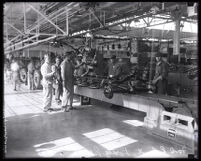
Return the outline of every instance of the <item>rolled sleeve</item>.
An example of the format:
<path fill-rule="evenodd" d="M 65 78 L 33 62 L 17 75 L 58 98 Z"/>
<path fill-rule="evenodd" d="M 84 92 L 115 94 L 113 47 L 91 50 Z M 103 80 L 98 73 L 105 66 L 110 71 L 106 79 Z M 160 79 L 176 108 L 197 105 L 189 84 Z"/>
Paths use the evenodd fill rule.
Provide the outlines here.
<path fill-rule="evenodd" d="M 65 63 L 61 64 L 61 77 L 64 82 L 65 79 L 65 71 L 64 73 L 65 64 L 63 64 Z"/>

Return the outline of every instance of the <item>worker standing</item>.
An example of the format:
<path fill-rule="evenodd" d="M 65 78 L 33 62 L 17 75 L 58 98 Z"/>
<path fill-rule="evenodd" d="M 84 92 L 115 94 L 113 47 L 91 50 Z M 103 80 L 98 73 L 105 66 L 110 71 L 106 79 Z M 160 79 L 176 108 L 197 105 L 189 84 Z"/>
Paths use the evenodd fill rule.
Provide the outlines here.
<path fill-rule="evenodd" d="M 157 94 L 167 94 L 167 90 L 168 76 L 168 64 L 162 60 L 162 54 L 160 53 L 156 53 L 156 66 L 154 79 L 152 81 L 153 84 L 156 85 L 156 90 Z"/>
<path fill-rule="evenodd" d="M 28 85 L 30 90 L 34 90 L 34 73 L 35 67 L 34 62 L 32 57 L 31 60 L 29 64 L 28 65 Z"/>
<path fill-rule="evenodd" d="M 61 102 L 60 97 L 62 94 L 62 86 L 61 71 L 60 63 L 61 63 L 60 57 L 57 56 L 56 58 L 56 62 L 52 67 L 52 71 L 55 71 L 55 74 L 53 78 L 53 87 L 55 90 L 55 99 L 58 104 Z"/>
<path fill-rule="evenodd" d="M 18 84 L 20 88 L 20 75 L 19 70 L 20 72 L 20 67 L 18 61 L 14 58 L 12 63 L 11 66 L 12 75 L 14 87 L 14 91 L 18 90 L 17 89 L 17 84 Z"/>
<path fill-rule="evenodd" d="M 52 67 L 51 62 L 51 58 L 49 54 L 46 54 L 45 57 L 45 61 L 43 65 L 41 67 L 41 73 L 43 77 L 42 83 L 43 87 L 43 104 L 44 112 L 51 111 L 52 109 L 51 110 L 52 94 L 52 89 L 53 77 L 55 72 L 53 70 L 52 72 L 51 65 Z"/>
<path fill-rule="evenodd" d="M 75 69 L 75 75 L 79 77 L 82 77 L 88 74 L 89 70 L 88 66 L 87 66 L 86 62 L 83 62 L 79 57 L 77 60 L 77 65 L 75 67 L 76 71 Z"/>
<path fill-rule="evenodd" d="M 62 110 L 63 108 L 65 112 L 69 112 L 70 109 L 73 109 L 73 105 L 72 107 L 73 102 L 74 86 L 74 72 L 75 68 L 72 62 L 71 61 L 71 57 L 72 53 L 71 52 L 67 52 L 62 63 L 61 64 L 61 69 L 62 83 L 63 89 L 62 106 Z M 68 108 L 68 101 L 70 105 Z"/>
<path fill-rule="evenodd" d="M 114 78 L 120 79 L 119 78 L 121 75 L 122 71 L 121 67 L 118 63 L 115 55 L 112 55 L 111 60 L 110 58 L 110 62 L 108 66 L 109 66 L 108 73 L 109 77 Z"/>

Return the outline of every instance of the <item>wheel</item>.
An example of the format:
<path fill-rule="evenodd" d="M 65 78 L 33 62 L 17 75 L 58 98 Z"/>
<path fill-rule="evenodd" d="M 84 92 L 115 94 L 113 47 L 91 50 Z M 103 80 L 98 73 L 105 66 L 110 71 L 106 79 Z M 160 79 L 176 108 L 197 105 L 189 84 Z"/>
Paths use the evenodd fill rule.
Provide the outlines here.
<path fill-rule="evenodd" d="M 24 84 L 26 82 L 27 78 L 27 73 L 25 68 L 21 68 L 23 69 L 20 69 L 20 79 Z"/>
<path fill-rule="evenodd" d="M 40 71 L 39 70 L 35 70 L 34 73 L 34 85 L 37 90 L 40 86 L 41 84 L 41 78 Z"/>
<path fill-rule="evenodd" d="M 94 83 L 90 85 L 89 88 L 94 89 L 99 89 L 100 88 L 100 84 L 98 83 Z"/>
<path fill-rule="evenodd" d="M 105 86 L 104 89 L 104 94 L 106 98 L 111 99 L 113 98 L 113 91 L 111 87 L 112 86 Z"/>
<path fill-rule="evenodd" d="M 77 85 L 83 87 L 88 87 L 89 84 L 87 82 L 83 82 Z"/>

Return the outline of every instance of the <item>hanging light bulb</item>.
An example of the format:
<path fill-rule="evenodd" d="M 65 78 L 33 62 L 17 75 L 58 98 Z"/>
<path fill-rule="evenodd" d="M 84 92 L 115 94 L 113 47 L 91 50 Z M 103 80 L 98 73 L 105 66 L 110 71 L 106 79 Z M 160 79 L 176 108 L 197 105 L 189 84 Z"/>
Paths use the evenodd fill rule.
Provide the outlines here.
<path fill-rule="evenodd" d="M 118 49 L 121 49 L 121 44 L 118 44 Z"/>
<path fill-rule="evenodd" d="M 114 50 L 115 49 L 115 45 L 113 43 L 112 45 L 112 49 Z"/>

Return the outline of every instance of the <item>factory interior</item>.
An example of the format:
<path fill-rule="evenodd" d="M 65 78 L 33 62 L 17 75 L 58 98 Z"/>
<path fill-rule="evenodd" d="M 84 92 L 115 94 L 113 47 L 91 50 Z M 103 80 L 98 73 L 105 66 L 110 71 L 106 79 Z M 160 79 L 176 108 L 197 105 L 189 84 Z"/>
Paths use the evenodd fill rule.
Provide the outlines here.
<path fill-rule="evenodd" d="M 3 7 L 3 48 L 4 52 L 3 97 L 4 158 L 148 158 L 198 158 L 198 124 L 199 120 L 198 99 L 198 2 L 136 2 L 4 2 Z"/>

